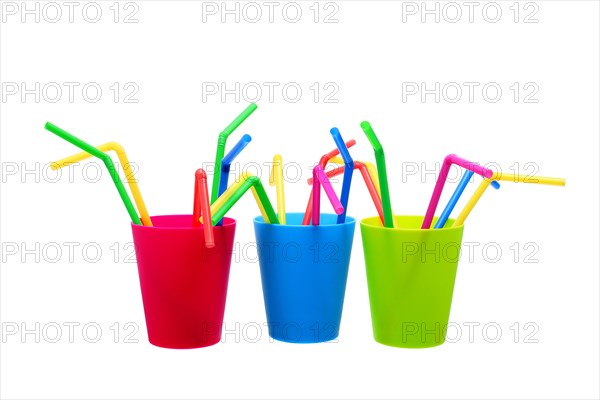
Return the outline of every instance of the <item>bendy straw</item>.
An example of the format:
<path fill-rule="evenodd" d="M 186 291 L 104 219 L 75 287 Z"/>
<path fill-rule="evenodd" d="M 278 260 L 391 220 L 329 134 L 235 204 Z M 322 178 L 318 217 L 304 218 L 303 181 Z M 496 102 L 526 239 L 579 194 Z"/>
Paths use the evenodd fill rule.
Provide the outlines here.
<path fill-rule="evenodd" d="M 394 228 L 394 219 L 391 204 L 387 175 L 386 165 L 384 151 L 382 146 L 368 121 L 363 121 L 360 125 L 368 139 L 374 151 L 375 155 L 379 180 L 381 191 L 381 196 L 384 218 L 384 226 L 388 228 Z"/>
<path fill-rule="evenodd" d="M 204 224 L 204 234 L 206 247 L 211 248 L 215 246 L 213 228 L 211 221 L 210 202 L 209 203 L 207 177 L 206 172 L 202 169 L 198 169 L 195 174 L 195 178 L 194 199 L 192 225 L 195 227 L 200 227 L 200 222 L 199 220 L 201 215 L 205 216 L 205 220 L 210 222 Z"/>
<path fill-rule="evenodd" d="M 211 204 L 218 198 L 219 185 L 220 183 L 221 165 L 223 156 L 224 156 L 227 139 L 239 125 L 243 122 L 257 109 L 256 103 L 252 103 L 219 134 L 214 167 L 214 173 L 211 196 Z"/>
<path fill-rule="evenodd" d="M 98 158 L 103 161 L 109 172 L 114 184 L 117 189 L 122 200 L 133 223 L 141 226 L 141 222 L 124 186 L 120 179 L 111 157 L 107 154 L 69 133 L 49 122 L 45 123 L 45 129 Z"/>
<path fill-rule="evenodd" d="M 365 163 L 358 161 L 354 161 L 354 167 L 360 171 L 366 186 L 372 199 L 380 218 L 383 225 L 384 219 L 382 206 L 380 197 L 376 189 L 370 173 Z M 329 178 L 340 175 L 344 172 L 344 165 L 333 170 L 328 171 L 325 175 Z M 314 181 L 311 177 L 308 181 L 309 186 Z M 336 162 L 335 159 L 337 158 L 333 158 L 331 162 Z"/>
<path fill-rule="evenodd" d="M 495 172 L 493 176 L 493 180 L 504 181 L 509 181 L 521 183 L 541 184 L 555 186 L 565 186 L 566 182 L 564 178 L 542 177 L 531 175 L 507 174 L 500 172 Z"/>
<path fill-rule="evenodd" d="M 330 132 L 333 138 L 344 162 L 345 167 L 342 185 L 342 189 L 340 199 L 340 201 L 344 209 L 342 213 L 338 215 L 337 223 L 340 224 L 345 222 L 352 178 L 354 169 L 354 163 L 338 129 L 335 127 L 330 130 Z"/>
<path fill-rule="evenodd" d="M 422 225 L 421 229 L 430 229 L 431 223 L 437 207 L 444 186 L 451 166 L 454 164 L 478 174 L 485 178 L 492 178 L 493 171 L 482 166 L 466 160 L 454 154 L 446 156 L 443 163 L 426 213 Z"/>
<path fill-rule="evenodd" d="M 228 191 L 226 190 L 211 206 L 212 213 L 214 214 L 215 210 L 221 208 L 225 201 L 237 190 L 241 187 L 246 179 L 253 176 L 255 176 L 247 171 L 243 171 L 238 178 L 228 189 L 233 189 Z M 268 222 L 268 217 L 266 213 L 265 209 L 259 197 L 255 187 L 253 186 L 251 189 L 254 198 L 262 216 Z M 220 225 L 222 221 L 219 221 L 216 225 Z M 200 222 L 204 221 L 201 217 Z"/>
<path fill-rule="evenodd" d="M 211 207 L 212 219 L 213 224 L 215 224 L 222 219 L 225 215 L 242 196 L 248 189 L 252 188 L 256 191 L 256 195 L 255 199 L 258 205 L 264 208 L 266 217 L 264 222 L 274 224 L 280 224 L 271 203 L 267 195 L 259 178 L 255 176 L 246 176 L 244 179 L 234 185 L 230 186 L 217 201 L 213 203 Z"/>
<path fill-rule="evenodd" d="M 365 165 L 370 176 L 373 184 L 376 191 L 379 196 L 381 195 L 380 188 L 377 171 L 376 167 L 372 162 L 365 161 L 360 162 Z M 343 159 L 338 156 L 331 158 L 329 162 L 334 163 L 340 165 L 344 165 Z M 353 161 L 356 163 L 359 161 Z"/>
<path fill-rule="evenodd" d="M 463 225 L 466 219 L 486 190 L 491 184 L 495 189 L 499 189 L 501 187 L 497 181 L 486 178 L 484 178 L 463 209 L 459 215 L 454 222 L 453 227 L 457 227 Z"/>
<path fill-rule="evenodd" d="M 491 178 L 495 181 L 500 181 L 541 184 L 556 186 L 565 186 L 566 182 L 563 178 L 542 177 L 532 176 L 513 174 L 509 174 L 494 172 Z M 473 209 L 489 185 L 491 183 L 483 181 L 477 189 L 465 206 L 455 221 L 453 226 L 458 226 L 462 225 Z"/>
<path fill-rule="evenodd" d="M 235 159 L 252 140 L 251 135 L 245 134 L 227 154 L 222 159 L 221 172 L 218 195 L 220 196 L 226 190 L 228 185 L 228 181 L 231 165 Z"/>
<path fill-rule="evenodd" d="M 280 224 L 285 225 L 286 221 L 285 200 L 284 187 L 283 166 L 282 157 L 280 154 L 276 154 L 273 159 L 273 163 L 269 179 L 269 185 L 276 187 L 277 207 L 277 213 Z"/>
<path fill-rule="evenodd" d="M 102 152 L 113 151 L 116 153 L 121 164 L 136 205 L 140 214 L 141 223 L 145 226 L 152 226 L 152 223 L 134 174 L 124 148 L 119 144 L 115 142 L 110 142 L 95 147 Z M 87 159 L 94 155 L 84 151 L 68 157 L 59 160 L 50 164 L 52 170 L 56 170 Z"/>
<path fill-rule="evenodd" d="M 313 198 L 312 225 L 320 225 L 320 199 L 321 185 L 323 188 L 327 196 L 333 207 L 335 212 L 338 216 L 344 213 L 344 207 L 337 197 L 333 188 L 328 178 L 319 164 L 313 168 L 313 188 L 312 192 Z"/>
<path fill-rule="evenodd" d="M 312 215 L 312 189 L 311 191 L 302 223 L 303 225 L 307 225 L 310 223 Z M 329 161 L 331 159 L 339 154 L 339 150 L 337 148 L 323 155 L 320 160 L 318 164 L 324 169 Z M 355 140 L 351 139 L 345 143 L 347 148 L 350 148 L 356 144 Z"/>
<path fill-rule="evenodd" d="M 435 224 L 434 229 L 438 229 L 443 228 L 457 203 L 459 199 L 474 173 L 474 171 L 466 170 L 463 175 L 449 201 Z"/>

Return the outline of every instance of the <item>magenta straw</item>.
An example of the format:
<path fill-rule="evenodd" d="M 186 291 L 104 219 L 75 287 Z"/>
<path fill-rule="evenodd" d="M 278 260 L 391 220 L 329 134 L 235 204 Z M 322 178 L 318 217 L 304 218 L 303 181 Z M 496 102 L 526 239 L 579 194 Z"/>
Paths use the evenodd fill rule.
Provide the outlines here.
<path fill-rule="evenodd" d="M 448 175 L 450 167 L 454 164 L 471 171 L 485 178 L 492 178 L 493 174 L 493 171 L 475 163 L 466 160 L 454 154 L 451 154 L 445 157 L 445 158 L 437 181 L 426 213 L 422 225 L 421 229 L 430 229 L 433 217 L 440 199 L 442 191 Z"/>
<path fill-rule="evenodd" d="M 329 200 L 333 207 L 336 214 L 340 215 L 344 212 L 344 208 L 337 196 L 330 182 L 323 169 L 319 164 L 313 168 L 313 192 L 312 205 L 313 209 L 312 216 L 312 225 L 320 225 L 320 191 L 322 186 Z"/>

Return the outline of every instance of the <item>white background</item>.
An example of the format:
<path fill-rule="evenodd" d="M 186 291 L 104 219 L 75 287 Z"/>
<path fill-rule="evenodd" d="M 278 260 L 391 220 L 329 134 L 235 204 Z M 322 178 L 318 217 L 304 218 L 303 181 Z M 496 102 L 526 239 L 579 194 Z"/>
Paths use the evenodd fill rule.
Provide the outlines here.
<path fill-rule="evenodd" d="M 395 2 L 338 1 L 313 20 L 312 2 L 300 2 L 303 13 L 299 23 L 288 23 L 276 7 L 272 24 L 265 13 L 258 23 L 204 15 L 202 1 L 137 1 L 137 23 L 122 23 L 135 6 L 120 5 L 119 23 L 114 23 L 113 1 L 98 3 L 104 13 L 97 24 L 85 21 L 79 4 L 71 24 L 61 2 L 62 20 L 50 24 L 54 11 L 35 22 L 35 15 L 3 14 L 0 45 L 3 89 L 0 120 L 2 169 L 1 228 L 3 250 L 1 274 L 1 397 L 6 398 L 273 398 L 298 397 L 397 398 L 591 398 L 599 397 L 598 214 L 599 7 L 596 1 L 536 1 L 533 6 L 520 3 L 516 24 L 513 1 L 498 3 L 503 15 L 497 23 L 486 22 L 479 4 L 470 23 L 467 8 L 461 1 L 462 19 L 454 24 L 436 16 L 403 15 L 412 5 Z M 136 265 L 125 261 L 131 236 L 128 217 L 106 172 L 96 184 L 83 177 L 81 165 L 70 183 L 66 170 L 56 184 L 46 164 L 79 150 L 42 129 L 47 120 L 93 144 L 119 141 L 139 168 L 137 177 L 151 214 L 191 213 L 194 170 L 213 161 L 217 135 L 248 103 L 232 95 L 203 97 L 203 82 L 235 84 L 277 82 L 280 86 L 271 102 L 265 88 L 257 111 L 230 137 L 230 147 L 246 132 L 254 139 L 237 161 L 267 163 L 276 152 L 303 168 L 302 182 L 286 184 L 288 211 L 304 210 L 308 194 L 304 180 L 321 154 L 335 147 L 328 130 L 337 125 L 345 139 L 355 138 L 354 159 L 373 160 L 371 149 L 358 124 L 369 119 L 386 149 L 393 207 L 396 214 L 424 214 L 436 177 L 421 172 L 434 169 L 450 152 L 481 163 L 495 162 L 508 172 L 534 162 L 540 175 L 567 178 L 566 188 L 504 183 L 499 191 L 488 191 L 467 221 L 464 242 L 477 242 L 472 259 L 462 254 L 450 320 L 463 329 L 460 339 L 429 350 L 407 350 L 382 346 L 372 339 L 364 264 L 357 225 L 339 341 L 309 346 L 270 342 L 265 328 L 255 344 L 253 326 L 266 322 L 257 262 L 245 256 L 232 264 L 225 320 L 229 334 L 215 347 L 183 351 L 159 349 L 147 343 Z M 479 83 L 472 103 L 465 88 L 458 103 L 415 95 L 403 100 L 403 83 Z M 71 103 L 64 85 L 62 98 L 53 104 L 54 93 L 7 95 L 13 84 L 80 83 Z M 250 218 L 258 213 L 251 197 L 245 197 L 229 214 L 239 220 L 236 238 L 241 247 L 255 239 Z M 360 218 L 375 214 L 367 193 L 356 174 L 348 214 Z M 123 90 L 115 103 L 110 85 L 137 84 L 136 103 L 125 103 Z M 96 104 L 83 99 L 80 88 L 91 81 L 101 86 L 104 92 Z M 97 343 L 87 343 L 80 330 L 85 323 L 98 323 L 103 335 Z M 98 263 L 87 262 L 80 251 L 86 243 L 97 243 L 103 252 Z M 301 86 L 303 94 L 295 104 L 281 95 L 281 86 L 291 82 Z M 482 97 L 481 87 L 493 81 L 504 90 L 495 104 Z M 137 343 L 124 343 L 126 322 L 138 324 Z M 337 85 L 336 103 L 325 102 L 323 84 Z M 536 103 L 524 103 L 527 82 L 537 85 Z M 38 322 L 47 336 L 21 335 L 21 327 L 33 329 Z M 495 330 L 481 331 L 489 322 L 502 328 L 502 336 L 494 344 Z M 63 326 L 61 340 L 51 343 L 53 324 Z M 64 323 L 79 322 L 72 344 Z M 64 242 L 80 243 L 70 261 Z M 337 23 L 323 23 L 325 15 L 336 9 Z M 516 103 L 510 86 L 517 81 L 522 88 Z M 316 103 L 310 87 L 317 81 L 322 88 Z M 61 259 L 52 263 L 54 243 L 63 251 Z M 525 341 L 527 322 L 539 330 Z M 471 183 L 457 209 L 461 208 L 477 183 Z M 449 184 L 440 203 L 438 214 L 452 191 Z M 470 339 L 466 323 L 479 323 Z M 120 323 L 118 344 L 110 327 Z M 522 21 L 535 10 L 536 24 Z M 20 331 L 13 336 L 5 332 L 16 325 Z M 533 248 L 535 263 L 524 261 Z M 121 248 L 115 263 L 114 242 Z M 268 169 L 265 165 L 262 177 L 266 186 Z M 266 188 L 274 201 L 274 188 Z"/>

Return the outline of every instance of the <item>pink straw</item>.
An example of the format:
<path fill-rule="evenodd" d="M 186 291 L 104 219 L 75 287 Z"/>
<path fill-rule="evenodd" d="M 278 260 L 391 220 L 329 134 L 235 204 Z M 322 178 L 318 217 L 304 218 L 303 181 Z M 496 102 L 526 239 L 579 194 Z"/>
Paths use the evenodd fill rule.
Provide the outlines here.
<path fill-rule="evenodd" d="M 312 205 L 312 225 L 320 225 L 320 190 L 322 186 L 333 207 L 336 214 L 339 215 L 343 213 L 344 209 L 323 169 L 319 164 L 313 168 L 313 182 Z"/>
<path fill-rule="evenodd" d="M 192 223 L 193 227 L 200 227 L 200 217 L 202 213 L 204 224 L 204 234 L 206 247 L 211 248 L 215 246 L 213 228 L 211 221 L 210 200 L 209 202 L 208 192 L 207 175 L 203 169 L 198 169 L 195 174 L 195 179 L 194 198 Z"/>
<path fill-rule="evenodd" d="M 366 165 L 362 162 L 358 161 L 354 161 L 354 165 L 355 169 L 359 169 L 366 185 L 373 202 L 383 224 L 384 224 L 384 219 L 381 199 L 378 193 L 372 178 L 370 174 Z M 329 178 L 337 176 L 343 174 L 345 166 L 340 166 L 333 170 L 327 172 L 326 175 Z M 313 183 L 313 179 L 309 177 L 308 182 L 309 185 Z"/>
<path fill-rule="evenodd" d="M 335 148 L 335 149 L 327 153 L 320 158 L 319 164 L 324 170 L 330 159 L 340 154 L 339 149 Z M 312 203 L 313 195 L 311 191 L 306 209 L 303 220 L 302 225 L 307 225 L 310 223 L 312 215 Z M 356 144 L 356 140 L 352 139 L 346 142 L 346 147 L 350 148 Z"/>
<path fill-rule="evenodd" d="M 493 171 L 482 166 L 466 160 L 454 154 L 451 154 L 445 157 L 445 158 L 437 181 L 425 216 L 422 225 L 421 229 L 430 229 L 431 223 L 441 196 L 442 191 L 450 169 L 451 165 L 454 164 L 471 171 L 485 178 L 491 179 L 493 175 Z"/>

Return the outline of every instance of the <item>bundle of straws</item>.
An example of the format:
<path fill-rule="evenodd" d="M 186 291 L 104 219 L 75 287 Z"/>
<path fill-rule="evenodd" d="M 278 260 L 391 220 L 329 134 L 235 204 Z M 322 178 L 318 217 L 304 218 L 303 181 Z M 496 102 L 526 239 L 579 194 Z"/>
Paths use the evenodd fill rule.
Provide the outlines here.
<path fill-rule="evenodd" d="M 277 209 L 276 213 L 259 178 L 247 172 L 243 172 L 241 179 L 228 186 L 230 168 L 233 161 L 252 140 L 250 135 L 244 135 L 226 155 L 225 151 L 228 137 L 258 108 L 253 102 L 219 134 L 215 159 L 215 169 L 209 201 L 207 173 L 202 169 L 197 169 L 195 178 L 192 226 L 204 229 L 206 247 L 214 247 L 213 226 L 221 225 L 225 215 L 250 188 L 266 223 L 277 224 L 286 224 L 283 167 L 282 155 L 274 155 L 269 184 L 276 187 Z M 337 148 L 322 156 L 319 162 L 313 169 L 312 178 L 307 181 L 312 187 L 302 225 L 320 225 L 320 198 L 322 186 L 337 216 L 337 224 L 345 222 L 352 179 L 354 169 L 359 169 L 383 226 L 387 228 L 397 228 L 392 211 L 384 150 L 369 122 L 364 121 L 360 125 L 374 151 L 376 166 L 368 162 L 354 161 L 348 150 L 356 144 L 355 139 L 345 143 L 337 127 L 329 130 Z M 63 139 L 80 148 L 83 152 L 62 159 L 51 164 L 52 169 L 58 169 L 91 157 L 98 157 L 105 165 L 133 223 L 152 227 L 152 222 L 125 151 L 117 142 L 111 142 L 95 147 L 47 121 L 45 128 Z M 452 154 L 445 158 L 422 224 L 422 229 L 430 229 L 448 173 L 453 164 L 466 170 L 449 201 L 435 224 L 434 229 L 444 228 L 449 217 L 474 173 L 484 178 L 452 225 L 461 226 L 488 187 L 500 188 L 498 181 L 508 181 L 563 186 L 566 180 L 559 178 L 540 177 L 498 173 Z M 140 216 L 133 205 L 112 160 L 106 151 L 114 151 L 123 167 L 124 174 Z M 328 178 L 343 174 L 341 196 L 337 196 Z M 329 162 L 342 165 L 325 173 Z"/>

